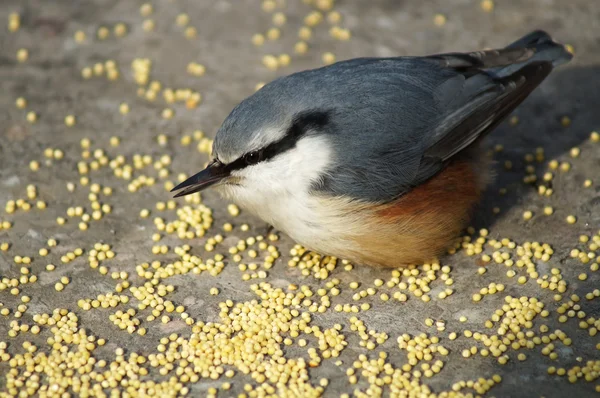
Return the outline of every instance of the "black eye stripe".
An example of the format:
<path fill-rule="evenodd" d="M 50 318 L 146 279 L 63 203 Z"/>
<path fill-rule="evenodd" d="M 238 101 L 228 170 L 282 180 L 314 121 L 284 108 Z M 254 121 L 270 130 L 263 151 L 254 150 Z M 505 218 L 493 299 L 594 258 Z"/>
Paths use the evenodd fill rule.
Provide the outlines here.
<path fill-rule="evenodd" d="M 322 128 L 329 123 L 329 113 L 325 111 L 308 111 L 302 113 L 295 117 L 293 122 L 284 136 L 278 141 L 270 144 L 258 151 L 246 154 L 225 166 L 229 172 L 244 168 L 250 164 L 255 164 L 259 162 L 268 160 L 295 147 L 297 143 L 308 131 L 316 129 Z M 255 163 L 248 163 L 248 158 L 246 157 L 252 154 L 257 154 L 261 160 Z"/>

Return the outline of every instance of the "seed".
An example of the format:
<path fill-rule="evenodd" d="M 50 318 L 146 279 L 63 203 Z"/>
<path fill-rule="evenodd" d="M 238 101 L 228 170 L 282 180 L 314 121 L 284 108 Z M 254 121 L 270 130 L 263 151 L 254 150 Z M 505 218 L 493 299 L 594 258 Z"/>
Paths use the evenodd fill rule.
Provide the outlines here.
<path fill-rule="evenodd" d="M 482 0 L 480 4 L 481 7 L 483 11 L 488 12 L 489 12 L 493 11 L 494 7 L 494 2 L 491 0 Z"/>
<path fill-rule="evenodd" d="M 279 54 L 278 61 L 279 65 L 283 67 L 288 66 L 290 65 L 291 59 L 289 55 L 287 54 L 281 54 L 280 56 Z"/>
<path fill-rule="evenodd" d="M 238 207 L 234 204 L 229 204 L 231 205 L 228 205 L 227 209 L 230 215 L 234 217 L 238 216 L 240 212 Z"/>
<path fill-rule="evenodd" d="M 114 32 L 115 36 L 120 37 L 122 37 L 126 35 L 127 31 L 127 26 L 123 23 L 117 23 L 114 28 Z"/>
<path fill-rule="evenodd" d="M 441 14 L 435 14 L 434 19 L 433 21 L 435 26 L 441 27 L 441 26 L 445 25 L 447 20 L 445 15 Z"/>
<path fill-rule="evenodd" d="M 128 104 L 126 103 L 121 103 L 119 107 L 119 112 L 124 115 L 129 113 L 129 111 L 130 109 Z"/>
<path fill-rule="evenodd" d="M 140 10 L 140 14 L 145 17 L 146 17 L 152 14 L 153 12 L 153 6 L 149 3 L 145 3 L 141 5 Z"/>
<path fill-rule="evenodd" d="M 149 32 L 153 31 L 155 27 L 155 23 L 154 20 L 150 19 L 145 19 L 142 24 L 142 28 L 145 32 Z"/>
<path fill-rule="evenodd" d="M 570 156 L 574 158 L 580 157 L 579 156 L 581 152 L 580 148 L 575 147 L 570 150 Z"/>
<path fill-rule="evenodd" d="M 327 52 L 322 55 L 322 60 L 325 65 L 330 65 L 334 63 L 335 63 L 336 58 L 334 54 L 330 52 Z"/>
<path fill-rule="evenodd" d="M 306 42 L 302 41 L 298 42 L 294 45 L 294 52 L 297 54 L 305 54 L 308 50 L 308 45 Z"/>
<path fill-rule="evenodd" d="M 73 126 L 75 123 L 75 117 L 73 115 L 69 115 L 65 117 L 65 124 L 69 127 Z"/>
<path fill-rule="evenodd" d="M 28 122 L 33 124 L 34 123 L 37 121 L 37 116 L 35 112 L 31 111 L 27 113 L 26 118 Z"/>
<path fill-rule="evenodd" d="M 302 40 L 306 41 L 311 39 L 312 35 L 312 30 L 308 27 L 305 26 L 299 29 L 298 37 Z"/>
<path fill-rule="evenodd" d="M 280 38 L 281 32 L 278 28 L 272 28 L 268 30 L 266 35 L 269 40 L 276 40 Z"/>
<path fill-rule="evenodd" d="M 104 40 L 109 37 L 110 32 L 108 28 L 106 27 L 99 27 L 97 31 L 97 36 L 99 40 Z"/>
<path fill-rule="evenodd" d="M 17 52 L 17 60 L 22 63 L 27 61 L 29 54 L 27 49 L 19 49 Z"/>
<path fill-rule="evenodd" d="M 253 45 L 254 44 L 256 46 L 261 46 L 264 44 L 265 40 L 265 36 L 261 34 L 254 34 L 251 39 Z"/>

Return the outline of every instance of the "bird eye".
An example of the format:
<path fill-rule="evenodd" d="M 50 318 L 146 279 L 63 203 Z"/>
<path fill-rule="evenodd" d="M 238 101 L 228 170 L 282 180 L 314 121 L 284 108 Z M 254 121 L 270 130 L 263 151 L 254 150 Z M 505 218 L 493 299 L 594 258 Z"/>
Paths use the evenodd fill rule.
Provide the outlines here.
<path fill-rule="evenodd" d="M 262 159 L 262 151 L 255 151 L 249 153 L 244 156 L 244 160 L 247 165 L 252 165 L 257 163 L 261 161 Z"/>

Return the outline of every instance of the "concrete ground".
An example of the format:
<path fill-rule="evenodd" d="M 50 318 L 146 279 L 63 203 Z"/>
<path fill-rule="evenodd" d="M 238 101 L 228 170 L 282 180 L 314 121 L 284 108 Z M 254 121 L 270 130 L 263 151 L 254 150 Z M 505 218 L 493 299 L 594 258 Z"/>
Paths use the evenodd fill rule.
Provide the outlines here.
<path fill-rule="evenodd" d="M 290 284 L 329 289 L 328 283 L 338 278 L 340 295 L 330 294 L 331 306 L 315 312 L 309 306 L 290 304 L 288 309 L 312 314 L 310 325 L 324 330 L 338 323 L 347 343 L 337 358 L 322 358 L 308 366 L 308 384 L 316 388 L 323 377 L 329 385 L 315 393 L 323 396 L 397 394 L 410 391 L 475 393 L 466 381 L 502 376 L 485 395 L 500 397 L 590 397 L 600 392 L 600 340 L 594 336 L 600 311 L 595 292 L 600 280 L 591 260 L 571 250 L 594 253 L 593 236 L 600 234 L 600 144 L 589 140 L 592 130 L 600 131 L 600 8 L 594 0 L 499 1 L 488 12 L 475 0 L 427 1 L 402 0 L 337 1 L 334 8 L 343 16 L 339 26 L 352 32 L 350 41 L 333 40 L 327 20 L 315 27 L 306 55 L 296 56 L 293 50 L 305 16 L 316 7 L 299 0 L 274 2 L 287 17 L 278 40 L 267 40 L 260 48 L 252 44 L 251 36 L 271 29 L 273 12 L 265 12 L 259 0 L 229 1 L 151 1 L 153 12 L 141 16 L 142 1 L 92 0 L 3 0 L 0 4 L 0 218 L 13 226 L 0 230 L 0 243 L 10 244 L 0 255 L 0 301 L 9 314 L 0 318 L 0 341 L 8 343 L 0 352 L 0 393 L 5 396 L 46 391 L 77 393 L 68 385 L 74 378 L 60 366 L 61 376 L 49 376 L 53 369 L 29 368 L 15 359 L 26 352 L 25 340 L 35 345 L 39 362 L 58 349 L 46 342 L 56 331 L 46 324 L 37 334 L 17 328 L 36 325 L 40 315 L 62 307 L 78 316 L 77 327 L 107 342 L 91 355 L 116 364 L 115 349 L 147 356 L 156 352 L 160 339 L 174 333 L 188 342 L 195 330 L 174 312 L 169 323 L 148 319 L 149 310 L 137 310 L 140 323 L 131 334 L 112 323 L 110 314 L 138 307 L 139 301 L 127 287 L 120 293 L 131 300 L 114 308 L 85 310 L 79 301 L 116 291 L 112 271 L 126 271 L 131 286 L 141 286 L 145 280 L 136 273 L 136 266 L 158 260 L 165 266 L 179 259 L 173 248 L 188 244 L 194 254 L 206 260 L 221 252 L 224 256 L 222 272 L 176 275 L 160 281 L 175 287 L 164 297 L 185 310 L 195 322 L 221 322 L 219 304 L 229 299 L 240 304 L 259 298 L 250 286 L 265 281 L 285 290 Z M 190 146 L 180 145 L 181 138 L 199 129 L 211 137 L 235 104 L 253 92 L 257 84 L 294 71 L 321 65 L 324 52 L 332 52 L 338 60 L 360 56 L 416 55 L 503 46 L 533 29 L 544 29 L 574 49 L 575 58 L 569 65 L 554 72 L 515 113 L 519 122 L 503 123 L 488 139 L 490 147 L 500 144 L 505 148 L 495 154 L 497 178 L 487 192 L 472 225 L 489 230 L 489 239 L 546 243 L 554 249 L 550 259 L 533 258 L 529 272 L 516 264 L 523 254 L 512 248 L 501 248 L 516 265 L 482 261 L 482 254 L 492 255 L 496 249 L 486 244 L 481 255 L 468 256 L 468 248 L 441 259 L 441 265 L 451 267 L 452 285 L 445 285 L 441 271 L 436 271 L 427 303 L 397 283 L 412 283 L 407 275 L 394 282 L 392 271 L 357 266 L 347 272 L 341 263 L 323 280 L 288 264 L 293 243 L 284 235 L 274 244 L 281 254 L 272 268 L 246 282 L 228 249 L 240 239 L 267 233 L 265 225 L 243 212 L 234 218 L 214 192 L 203 194 L 203 203 L 212 210 L 213 221 L 204 238 L 184 239 L 158 230 L 152 219 L 178 220 L 175 210 L 157 210 L 157 203 L 171 200 L 163 185 L 181 173 L 190 174 L 200 169 L 208 156 L 198 151 L 195 139 Z M 82 160 L 81 139 L 90 138 L 93 150 L 103 148 L 109 161 L 123 155 L 125 164 L 133 164 L 133 155 L 171 156 L 169 177 L 150 167 L 133 171 L 133 177 L 155 177 L 156 184 L 129 191 L 132 180 L 117 177 L 108 165 L 88 172 L 89 183 L 113 188 L 113 195 L 98 194 L 98 201 L 113 206 L 101 219 L 88 221 L 86 230 L 79 230 L 80 217 L 68 217 L 67 208 L 80 206 L 93 215 L 90 187 L 81 185 L 78 163 Z M 530 325 L 516 314 L 522 333 L 516 339 L 543 341 L 517 350 L 509 340 L 505 353 L 482 355 L 485 337 L 464 335 L 464 330 L 504 338 L 493 318 L 507 296 L 539 299 L 549 314 L 537 314 Z M 210 395 L 216 387 L 219 396 L 258 394 L 262 371 L 246 374 L 241 366 L 227 365 L 236 375 L 215 380 L 200 374 L 197 380 L 179 379 L 190 396 Z M 139 96 L 131 62 L 145 58 L 151 61 L 150 81 L 160 81 L 163 88 L 188 88 L 203 95 L 200 105 L 190 110 L 181 102 L 167 104 L 160 90 L 153 102 Z M 436 353 L 432 361 L 419 358 L 416 367 L 402 374 L 409 357 L 396 340 L 405 332 L 413 338 L 421 333 L 437 337 L 450 354 Z M 300 335 L 309 342 L 304 348 L 296 337 L 278 345 L 287 364 L 294 358 L 310 359 L 306 347 L 316 347 L 317 334 Z M 370 374 L 364 363 L 350 376 L 354 362 L 378 357 L 380 351 L 386 352 L 392 379 Z M 90 267 L 89 253 L 97 242 L 109 244 L 116 256 L 101 263 L 109 269 L 105 275 Z M 103 76 L 84 79 L 81 70 L 113 59 L 120 73 L 115 81 Z M 364 322 L 371 343 L 378 339 L 367 330 L 387 333 L 374 348 L 360 346 L 361 337 L 349 320 L 353 315 Z M 261 63 L 264 54 L 291 54 L 291 64 L 272 72 Z M 566 291 L 541 288 L 544 276 L 550 281 L 552 268 L 559 268 Z M 130 375 L 126 378 L 158 381 L 181 377 L 167 367 L 162 375 L 153 368 L 148 376 Z M 552 159 L 569 163 L 570 171 L 555 171 L 551 182 L 542 181 Z M 491 283 L 503 284 L 505 289 L 475 302 L 472 296 Z M 198 34 L 190 39 L 175 19 L 184 12 Z M 226 241 L 210 253 L 205 251 L 206 238 L 222 233 Z M 7 202 L 21 198 L 34 205 L 30 211 L 7 209 Z M 190 61 L 205 65 L 206 74 L 198 77 L 185 72 Z M 7 28 L 10 13 L 20 14 L 20 29 L 11 33 Z M 524 155 L 534 153 L 543 147 L 544 161 L 528 163 Z M 80 247 L 84 254 L 66 263 L 60 258 Z M 359 305 L 357 314 L 335 310 L 337 305 Z M 50 238 L 58 240 L 45 257 L 38 253 Z M 370 287 L 378 292 L 355 301 L 353 295 Z M 425 374 L 438 359 L 444 367 L 430 378 Z M 124 22 L 128 32 L 116 38 L 113 27 Z M 27 199 L 27 185 L 37 187 L 37 199 Z M 166 255 L 151 252 L 156 244 L 169 246 Z M 101 41 L 96 34 L 101 27 L 109 28 L 109 36 Z M 552 188 L 552 196 L 538 194 L 539 184 Z M 18 62 L 18 49 L 28 49 L 28 60 Z M 61 292 L 54 287 L 65 276 L 71 279 Z M 14 256 L 31 257 L 31 264 L 18 264 Z M 66 115 L 75 115 L 75 126 L 65 126 Z M 289 390 L 287 395 L 309 395 L 308 390 Z M 14 105 L 19 96 L 27 100 L 23 110 Z M 130 105 L 128 115 L 118 112 L 122 102 Z M 535 174 L 538 182 L 523 183 L 524 176 Z M 94 382 L 108 395 L 113 386 Z M 81 44 L 75 38 L 77 30 L 88 36 Z M 27 112 L 36 112 L 36 123 L 27 122 Z M 37 276 L 36 283 L 23 283 L 22 277 Z M 151 239 L 154 232 L 165 236 L 158 244 Z M 438 296 L 447 287 L 454 293 L 443 299 Z M 121 138 L 118 147 L 109 145 L 112 136 Z M 46 158 L 45 149 L 60 149 L 49 154 L 62 159 Z M 162 116 L 166 108 L 175 111 L 171 119 Z M 48 204 L 46 209 L 35 208 L 38 199 Z M 565 222 L 567 215 L 577 216 L 574 225 Z M 232 232 L 223 232 L 223 223 L 234 225 Z M 29 168 L 32 160 L 41 164 L 36 172 Z M 394 293 L 406 294 L 406 302 L 395 299 Z M 142 209 L 150 209 L 149 218 L 139 217 Z M 543 215 L 547 205 L 554 209 L 552 216 Z M 354 281 L 362 282 L 356 291 L 348 285 Z M 115 395 L 128 389 L 121 381 Z M 571 156 L 572 147 L 581 149 L 578 157 Z M 230 391 L 221 387 L 224 381 L 232 382 Z M 277 386 L 277 395 L 285 395 L 285 387 Z M 72 193 L 66 188 L 69 181 L 76 185 Z M 208 294 L 213 286 L 219 289 L 219 295 Z M 532 219 L 524 220 L 525 211 L 532 211 Z M 473 345 L 478 352 L 464 357 Z M 390 283 L 379 288 L 377 278 Z M 427 270 L 414 271 L 423 279 Z M 57 216 L 68 220 L 58 226 Z M 251 231 L 240 230 L 248 222 Z M 580 243 L 580 234 L 590 239 Z M 73 366 L 66 358 L 63 367 Z"/>

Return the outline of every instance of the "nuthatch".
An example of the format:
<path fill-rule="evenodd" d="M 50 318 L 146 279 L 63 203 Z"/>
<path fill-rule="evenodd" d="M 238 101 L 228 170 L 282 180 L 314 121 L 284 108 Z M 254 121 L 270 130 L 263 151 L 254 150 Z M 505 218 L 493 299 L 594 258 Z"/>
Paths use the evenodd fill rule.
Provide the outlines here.
<path fill-rule="evenodd" d="M 569 61 L 572 55 L 545 32 L 535 31 L 503 49 L 465 53 L 450 53 L 419 57 L 371 58 L 352 59 L 317 69 L 304 71 L 274 80 L 235 107 L 217 133 L 213 147 L 213 159 L 205 169 L 174 188 L 180 197 L 214 186 L 225 196 L 311 250 L 364 264 L 391 267 L 431 260 L 450 246 L 463 229 L 489 178 L 488 167 L 478 145 L 480 138 L 493 129 L 545 79 L 554 67 Z"/>

